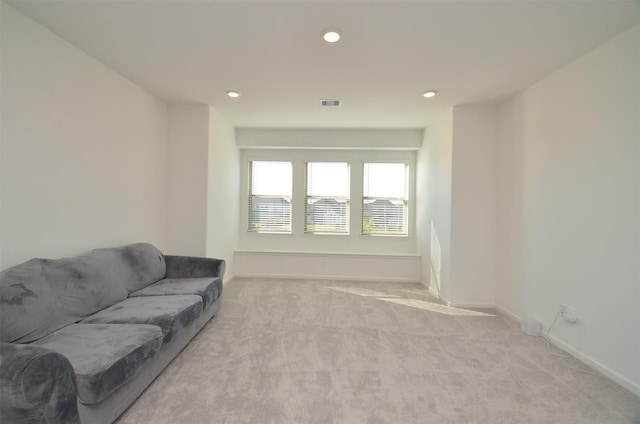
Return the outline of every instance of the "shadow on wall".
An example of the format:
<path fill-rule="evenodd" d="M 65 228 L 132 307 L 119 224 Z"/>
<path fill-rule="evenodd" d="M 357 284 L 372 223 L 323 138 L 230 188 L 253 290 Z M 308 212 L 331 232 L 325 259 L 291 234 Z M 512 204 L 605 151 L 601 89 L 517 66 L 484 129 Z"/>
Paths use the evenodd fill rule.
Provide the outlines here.
<path fill-rule="evenodd" d="M 439 294 L 441 293 L 441 248 L 438 236 L 433 221 L 431 221 L 431 236 L 430 251 L 431 273 L 430 277 L 429 286 L 432 290 Z"/>

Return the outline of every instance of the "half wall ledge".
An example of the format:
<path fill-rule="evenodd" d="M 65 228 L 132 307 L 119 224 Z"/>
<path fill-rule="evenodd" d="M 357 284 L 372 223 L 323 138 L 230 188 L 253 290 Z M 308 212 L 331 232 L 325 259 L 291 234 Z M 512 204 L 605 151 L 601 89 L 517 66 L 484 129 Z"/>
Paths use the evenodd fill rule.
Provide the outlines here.
<path fill-rule="evenodd" d="M 238 250 L 234 251 L 235 277 L 281 278 L 296 279 L 320 279 L 391 282 L 421 282 L 421 255 L 417 254 L 342 253 L 315 252 L 271 251 L 259 251 Z"/>

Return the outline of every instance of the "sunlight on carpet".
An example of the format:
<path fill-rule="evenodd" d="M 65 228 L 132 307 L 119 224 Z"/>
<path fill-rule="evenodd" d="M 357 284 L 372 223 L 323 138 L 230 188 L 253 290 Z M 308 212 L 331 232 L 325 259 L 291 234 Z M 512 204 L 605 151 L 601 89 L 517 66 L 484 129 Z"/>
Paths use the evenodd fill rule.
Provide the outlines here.
<path fill-rule="evenodd" d="M 392 295 L 368 289 L 353 287 L 327 287 L 330 289 L 366 297 L 372 297 L 379 300 L 438 313 L 452 316 L 487 317 L 495 316 L 495 315 L 483 312 L 449 306 L 417 299 L 407 299 L 397 295 Z"/>
<path fill-rule="evenodd" d="M 400 298 L 400 296 L 387 294 L 385 293 L 367 289 L 355 287 L 327 287 L 330 289 L 366 297 L 373 297 L 377 298 L 381 297 L 392 298 Z"/>
<path fill-rule="evenodd" d="M 477 311 L 466 309 L 448 306 L 426 301 L 414 299 L 382 298 L 376 298 L 376 299 L 411 307 L 452 316 L 464 316 L 487 317 L 495 316 L 495 315 Z"/>

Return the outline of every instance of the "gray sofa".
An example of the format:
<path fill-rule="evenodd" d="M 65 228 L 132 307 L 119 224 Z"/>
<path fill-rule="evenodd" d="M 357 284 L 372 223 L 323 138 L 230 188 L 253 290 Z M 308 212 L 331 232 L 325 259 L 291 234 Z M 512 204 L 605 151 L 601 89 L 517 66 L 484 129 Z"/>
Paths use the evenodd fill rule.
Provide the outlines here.
<path fill-rule="evenodd" d="M 0 273 L 0 423 L 111 423 L 127 408 L 215 314 L 222 302 L 222 280 L 225 269 L 225 260 L 164 255 L 151 244 L 139 243 L 117 248 L 96 249 L 87 255 L 60 259 L 32 259 Z"/>

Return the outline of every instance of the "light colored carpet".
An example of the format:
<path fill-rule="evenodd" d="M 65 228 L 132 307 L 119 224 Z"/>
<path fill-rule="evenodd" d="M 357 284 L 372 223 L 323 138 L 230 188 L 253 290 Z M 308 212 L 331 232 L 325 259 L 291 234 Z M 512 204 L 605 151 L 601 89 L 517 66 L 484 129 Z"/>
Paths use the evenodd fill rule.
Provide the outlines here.
<path fill-rule="evenodd" d="M 223 306 L 217 315 L 122 416 L 117 423 L 209 423 L 213 424 L 362 423 L 549 423 L 640 424 L 640 398 L 580 363 L 552 355 L 543 339 L 521 334 L 518 324 L 503 316 L 483 314 L 439 306 L 422 286 L 414 284 L 251 279 L 236 279 L 225 286 Z"/>

